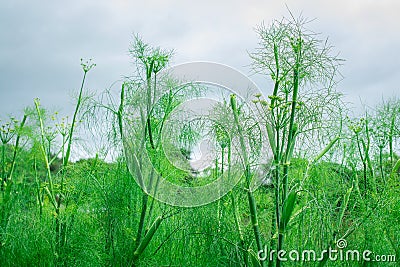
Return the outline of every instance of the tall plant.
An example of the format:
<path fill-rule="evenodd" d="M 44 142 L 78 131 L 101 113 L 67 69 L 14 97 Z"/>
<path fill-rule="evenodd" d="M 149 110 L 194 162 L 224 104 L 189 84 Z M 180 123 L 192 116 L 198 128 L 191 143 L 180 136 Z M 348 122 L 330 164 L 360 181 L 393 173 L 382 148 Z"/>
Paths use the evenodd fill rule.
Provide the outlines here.
<path fill-rule="evenodd" d="M 249 157 L 247 143 L 246 145 L 244 130 L 240 122 L 239 115 L 240 114 L 236 98 L 236 95 L 231 95 L 230 100 L 230 104 L 232 111 L 234 119 L 234 123 L 238 134 L 240 151 L 242 154 L 242 159 L 244 168 L 245 188 L 247 195 L 251 222 L 254 234 L 255 243 L 258 251 L 262 251 L 263 247 L 261 233 L 259 226 L 257 208 L 256 201 L 252 187 L 252 179 L 253 175 L 251 171 L 251 166 Z M 265 261 L 260 261 L 261 266 L 265 266 Z M 244 258 L 246 263 L 247 259 L 247 254 Z M 257 265 L 259 263 L 257 260 Z"/>
<path fill-rule="evenodd" d="M 87 73 L 96 65 L 89 62 L 83 62 L 81 59 L 81 65 L 84 73 L 73 117 L 71 124 L 64 122 L 56 125 L 56 129 L 46 125 L 45 109 L 42 108 L 39 99 L 34 100 L 35 107 L 39 128 L 39 137 L 36 141 L 41 152 L 41 158 L 44 163 L 46 172 L 46 185 L 41 187 L 37 178 L 38 191 L 37 189 L 40 210 L 40 216 L 42 213 L 42 207 L 44 203 L 41 190 L 42 187 L 47 196 L 51 204 L 54 211 L 56 241 L 55 245 L 56 253 L 59 257 L 55 257 L 55 261 L 62 260 L 61 254 L 66 241 L 66 225 L 61 218 L 61 206 L 64 201 L 65 193 L 65 184 L 66 172 L 65 170 L 69 162 L 71 151 L 73 136 L 78 119 L 78 115 L 83 99 L 83 91 Z M 62 161 L 62 166 L 61 179 L 58 185 L 54 178 L 55 178 L 51 170 L 51 164 L 61 155 Z M 55 154 L 52 154 L 52 146 L 57 134 L 60 134 L 62 138 L 61 148 L 56 150 Z"/>
<path fill-rule="evenodd" d="M 260 47 L 251 56 L 255 70 L 263 74 L 267 74 L 272 79 L 274 86 L 268 101 L 257 95 L 255 102 L 266 117 L 265 126 L 267 130 L 270 144 L 273 152 L 274 162 L 273 170 L 274 176 L 275 200 L 275 211 L 271 237 L 277 232 L 276 251 L 283 249 L 285 236 L 288 224 L 295 205 L 297 192 L 294 187 L 290 188 L 290 163 L 294 153 L 297 140 L 302 136 L 310 135 L 317 129 L 323 129 L 328 109 L 337 103 L 337 95 L 332 89 L 339 61 L 336 55 L 331 55 L 331 48 L 327 42 L 318 39 L 316 34 L 306 28 L 308 21 L 301 17 L 296 20 L 292 15 L 290 19 L 277 20 L 267 27 L 263 24 L 257 27 L 257 32 L 260 38 Z M 329 94 L 334 96 L 333 103 L 328 102 Z M 272 237 L 271 242 L 271 249 L 276 245 Z M 275 265 L 280 267 L 281 263 L 278 258 Z M 318 103 L 313 110 L 311 107 L 313 102 Z"/>
<path fill-rule="evenodd" d="M 173 81 L 159 74 L 166 68 L 173 53 L 172 51 L 162 49 L 157 47 L 153 47 L 143 41 L 139 36 L 135 36 L 129 51 L 136 66 L 136 74 L 124 83 L 129 90 L 124 93 L 124 86 L 121 92 L 120 104 L 117 112 L 119 132 L 123 141 L 125 153 L 129 168 L 142 190 L 142 199 L 138 224 L 136 234 L 135 243 L 131 260 L 134 266 L 141 256 L 157 231 L 164 219 L 168 218 L 171 214 L 165 211 L 154 218 L 153 213 L 155 208 L 154 199 L 150 198 L 150 194 L 155 194 L 160 174 L 162 149 L 161 134 L 166 120 L 170 113 L 179 102 L 179 87 L 177 90 Z"/>

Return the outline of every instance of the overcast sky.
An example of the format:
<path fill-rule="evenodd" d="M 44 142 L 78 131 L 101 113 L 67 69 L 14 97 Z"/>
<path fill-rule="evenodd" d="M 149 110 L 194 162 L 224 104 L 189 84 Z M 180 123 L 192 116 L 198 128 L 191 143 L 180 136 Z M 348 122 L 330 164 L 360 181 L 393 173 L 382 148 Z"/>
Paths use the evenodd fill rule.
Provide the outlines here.
<path fill-rule="evenodd" d="M 98 66 L 88 74 L 87 88 L 94 91 L 102 91 L 123 76 L 129 75 L 134 69 L 127 52 L 134 32 L 140 34 L 144 40 L 154 45 L 173 49 L 177 52 L 172 63 L 181 63 L 191 61 L 214 61 L 235 67 L 246 74 L 250 74 L 248 51 L 252 52 L 259 42 L 253 28 L 262 22 L 268 24 L 273 20 L 289 15 L 285 3 L 296 16 L 301 13 L 308 18 L 317 18 L 308 26 L 328 38 L 346 62 L 341 69 L 344 78 L 337 89 L 347 95 L 346 100 L 354 102 L 356 107 L 360 107 L 360 97 L 364 103 L 372 105 L 384 98 L 399 95 L 400 61 L 400 0 L 357 0 L 311 1 L 299 0 L 277 1 L 167 1 L 139 1 L 127 0 L 102 1 L 76 0 L 62 1 L 1 0 L 0 8 L 0 118 L 10 114 L 19 115 L 24 107 L 32 104 L 35 97 L 40 97 L 43 105 L 67 115 L 73 112 L 71 94 L 79 88 L 82 75 L 79 58 L 92 58 Z M 258 76 L 253 79 L 268 93 L 272 88 Z"/>

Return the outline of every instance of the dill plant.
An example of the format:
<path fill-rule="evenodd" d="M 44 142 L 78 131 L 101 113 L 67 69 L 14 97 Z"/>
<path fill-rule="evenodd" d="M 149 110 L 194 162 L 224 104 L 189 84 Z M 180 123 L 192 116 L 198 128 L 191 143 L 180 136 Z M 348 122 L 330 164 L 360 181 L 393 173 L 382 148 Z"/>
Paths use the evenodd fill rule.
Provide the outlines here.
<path fill-rule="evenodd" d="M 311 97 L 308 104 L 303 96 L 307 96 L 310 90 L 323 89 L 321 94 L 324 96 L 332 94 L 335 100 L 339 97 L 332 88 L 335 83 L 335 75 L 339 73 L 337 69 L 340 64 L 340 59 L 332 53 L 332 47 L 325 41 L 318 39 L 318 35 L 307 29 L 307 20 L 301 17 L 297 19 L 292 18 L 273 21 L 268 27 L 262 24 L 256 29 L 260 39 L 259 48 L 250 55 L 253 60 L 253 66 L 256 72 L 268 75 L 274 83 L 272 94 L 268 95 L 269 100 L 264 99 L 260 96 L 256 96 L 254 103 L 259 107 L 261 116 L 265 116 L 265 126 L 267 130 L 269 140 L 273 153 L 273 161 L 275 197 L 275 211 L 271 236 L 271 249 L 275 247 L 277 251 L 283 249 L 286 232 L 296 201 L 297 190 L 294 185 L 290 188 L 291 181 L 289 175 L 289 170 L 296 145 L 296 141 L 302 136 L 310 135 L 318 129 L 323 129 L 324 122 L 323 117 L 332 105 L 337 105 L 337 100 L 330 104 L 325 97 L 319 99 Z M 318 102 L 316 112 L 306 106 L 313 102 Z M 276 245 L 273 236 L 278 232 Z M 280 266 L 281 262 L 277 259 L 276 266 Z"/>

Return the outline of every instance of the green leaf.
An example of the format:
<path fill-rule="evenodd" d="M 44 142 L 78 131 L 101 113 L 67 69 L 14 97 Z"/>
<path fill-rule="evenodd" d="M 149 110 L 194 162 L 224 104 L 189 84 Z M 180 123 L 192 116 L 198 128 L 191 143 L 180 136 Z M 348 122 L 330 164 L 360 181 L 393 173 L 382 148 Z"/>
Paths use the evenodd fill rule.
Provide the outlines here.
<path fill-rule="evenodd" d="M 237 111 L 236 96 L 235 94 L 231 94 L 230 99 L 230 104 L 233 111 L 235 114 Z"/>
<path fill-rule="evenodd" d="M 288 195 L 284 202 L 283 207 L 281 221 L 280 227 L 280 231 L 284 231 L 289 222 L 294 209 L 297 196 L 297 191 L 291 191 Z"/>
<path fill-rule="evenodd" d="M 247 251 L 253 267 L 261 267 L 261 264 L 258 258 L 258 257 L 255 252 L 251 249 L 250 249 Z"/>
<path fill-rule="evenodd" d="M 150 228 L 146 234 L 138 247 L 135 251 L 133 257 L 135 260 L 140 257 L 140 256 L 148 245 L 152 239 L 155 233 L 163 220 L 164 219 L 160 216 L 156 218 Z"/>
<path fill-rule="evenodd" d="M 394 167 L 393 166 L 392 175 L 394 175 L 400 168 L 400 158 L 396 163 Z"/>
<path fill-rule="evenodd" d="M 272 150 L 275 155 L 276 152 L 276 147 L 275 136 L 272 126 L 270 124 L 266 124 L 266 128 L 269 142 Z"/>
<path fill-rule="evenodd" d="M 335 138 L 326 146 L 324 150 L 322 150 L 320 154 L 316 156 L 314 160 L 313 159 L 313 163 L 317 162 L 320 159 L 329 151 L 332 147 L 340 138 L 341 137 L 337 137 Z"/>
<path fill-rule="evenodd" d="M 343 203 L 342 203 L 339 217 L 337 227 L 338 225 L 337 229 L 340 229 L 341 227 L 342 222 L 344 215 L 345 212 L 347 208 L 350 196 L 353 189 L 353 184 L 347 191 L 343 197 Z"/>

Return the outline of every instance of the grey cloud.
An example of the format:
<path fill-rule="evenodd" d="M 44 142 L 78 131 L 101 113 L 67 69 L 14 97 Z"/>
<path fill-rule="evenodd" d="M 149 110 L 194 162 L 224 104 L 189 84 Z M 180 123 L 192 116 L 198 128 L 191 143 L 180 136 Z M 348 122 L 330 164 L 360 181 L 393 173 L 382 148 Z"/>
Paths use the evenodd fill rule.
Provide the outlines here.
<path fill-rule="evenodd" d="M 63 4 L 52 1 L 33 1 L 13 0 L 0 3 L 0 31 L 2 35 L 0 42 L 0 116 L 10 113 L 17 113 L 25 106 L 31 104 L 34 97 L 41 97 L 45 106 L 58 107 L 69 113 L 72 107 L 69 95 L 71 91 L 78 88 L 81 77 L 79 62 L 80 57 L 93 58 L 98 65 L 89 76 L 88 88 L 102 90 L 124 75 L 128 75 L 133 70 L 127 51 L 133 32 L 141 34 L 145 40 L 153 44 L 176 50 L 175 63 L 194 60 L 204 60 L 215 61 L 230 65 L 245 73 L 250 73 L 250 61 L 246 51 L 252 51 L 257 45 L 257 37 L 252 28 L 263 21 L 267 24 L 273 19 L 280 19 L 282 15 L 288 16 L 288 12 L 284 3 L 277 1 L 204 1 L 200 2 L 186 1 L 81 1 L 73 0 Z M 351 99 L 358 99 L 359 94 L 372 103 L 380 99 L 367 97 L 371 95 L 391 96 L 398 91 L 397 81 L 400 74 L 397 64 L 400 58 L 397 52 L 400 42 L 399 32 L 400 18 L 396 13 L 400 6 L 395 0 L 377 1 L 344 0 L 330 1 L 297 1 L 291 0 L 286 3 L 296 16 L 302 11 L 304 16 L 318 19 L 310 24 L 311 28 L 330 37 L 331 42 L 347 61 L 342 69 L 345 79 L 339 86 Z M 270 86 L 263 77 L 251 76 L 268 92 Z"/>

